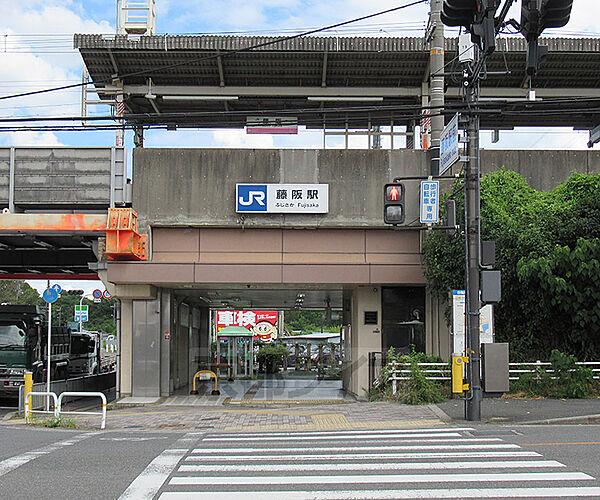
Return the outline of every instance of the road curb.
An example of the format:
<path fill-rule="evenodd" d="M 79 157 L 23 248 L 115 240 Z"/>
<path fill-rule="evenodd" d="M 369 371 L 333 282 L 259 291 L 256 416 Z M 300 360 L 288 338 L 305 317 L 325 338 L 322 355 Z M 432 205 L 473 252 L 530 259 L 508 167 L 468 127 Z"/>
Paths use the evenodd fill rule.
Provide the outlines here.
<path fill-rule="evenodd" d="M 518 422 L 511 422 L 516 423 L 523 425 L 545 425 L 568 424 L 600 424 L 600 413 L 595 415 L 576 416 L 570 417 L 563 417 L 559 418 L 538 420 L 534 421 Z"/>
<path fill-rule="evenodd" d="M 427 405 L 437 417 L 441 420 L 445 422 L 452 422 L 453 418 L 451 417 L 435 404 L 430 404 L 432 405 Z"/>

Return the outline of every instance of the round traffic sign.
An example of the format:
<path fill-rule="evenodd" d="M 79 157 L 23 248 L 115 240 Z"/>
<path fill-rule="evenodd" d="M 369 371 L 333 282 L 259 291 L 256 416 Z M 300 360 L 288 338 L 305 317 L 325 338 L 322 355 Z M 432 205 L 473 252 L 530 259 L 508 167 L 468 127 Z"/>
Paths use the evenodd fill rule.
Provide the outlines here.
<path fill-rule="evenodd" d="M 104 290 L 103 295 L 103 296 L 105 299 L 109 299 L 113 297 L 112 296 L 108 291 L 109 290 Z"/>
<path fill-rule="evenodd" d="M 61 285 L 57 284 L 55 284 L 50 288 L 54 289 L 59 295 L 61 293 L 62 289 Z"/>
<path fill-rule="evenodd" d="M 54 303 L 58 298 L 58 292 L 53 288 L 48 288 L 43 292 L 42 296 L 44 300 L 48 303 Z"/>
<path fill-rule="evenodd" d="M 94 299 L 101 299 L 102 297 L 102 291 L 99 289 L 97 289 L 93 291 L 92 296 L 93 294 Z"/>

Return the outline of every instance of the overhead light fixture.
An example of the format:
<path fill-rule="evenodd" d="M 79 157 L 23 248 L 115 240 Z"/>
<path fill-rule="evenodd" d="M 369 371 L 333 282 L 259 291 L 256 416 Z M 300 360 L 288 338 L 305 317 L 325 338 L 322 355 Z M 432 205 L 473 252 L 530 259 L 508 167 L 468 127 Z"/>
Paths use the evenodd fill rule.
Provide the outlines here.
<path fill-rule="evenodd" d="M 240 98 L 237 96 L 230 96 L 208 95 L 163 95 L 162 98 L 163 100 L 182 101 L 180 100 L 187 101 L 193 100 L 202 101 L 234 101 Z"/>
<path fill-rule="evenodd" d="M 310 101 L 333 102 L 382 102 L 384 97 L 354 97 L 332 96 L 310 96 L 306 98 Z"/>

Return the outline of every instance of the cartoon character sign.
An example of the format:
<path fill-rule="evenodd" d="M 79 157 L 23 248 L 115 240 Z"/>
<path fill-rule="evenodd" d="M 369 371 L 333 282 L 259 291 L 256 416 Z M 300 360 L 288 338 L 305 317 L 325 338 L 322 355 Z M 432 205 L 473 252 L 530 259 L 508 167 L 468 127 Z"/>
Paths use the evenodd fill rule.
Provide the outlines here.
<path fill-rule="evenodd" d="M 217 323 L 217 332 L 228 326 L 241 326 L 246 328 L 252 332 L 254 340 L 260 340 L 264 342 L 274 342 L 277 338 L 277 329 L 278 315 L 277 311 L 222 310 L 218 310 L 216 315 Z"/>
<path fill-rule="evenodd" d="M 273 342 L 277 339 L 277 327 L 268 321 L 260 321 L 255 324 L 251 331 L 253 332 L 254 338 L 268 343 Z"/>

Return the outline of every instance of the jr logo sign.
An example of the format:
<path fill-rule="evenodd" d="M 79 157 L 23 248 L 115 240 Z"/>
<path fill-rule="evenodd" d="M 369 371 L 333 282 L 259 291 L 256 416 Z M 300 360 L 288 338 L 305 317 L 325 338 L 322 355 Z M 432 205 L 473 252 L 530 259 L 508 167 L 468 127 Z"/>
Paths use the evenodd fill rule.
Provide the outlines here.
<path fill-rule="evenodd" d="M 243 184 L 236 184 L 236 213 L 278 213 L 321 214 L 328 213 L 328 184 Z"/>
<path fill-rule="evenodd" d="M 249 184 L 238 184 L 236 196 L 237 202 L 237 212 L 267 212 L 267 185 Z"/>

